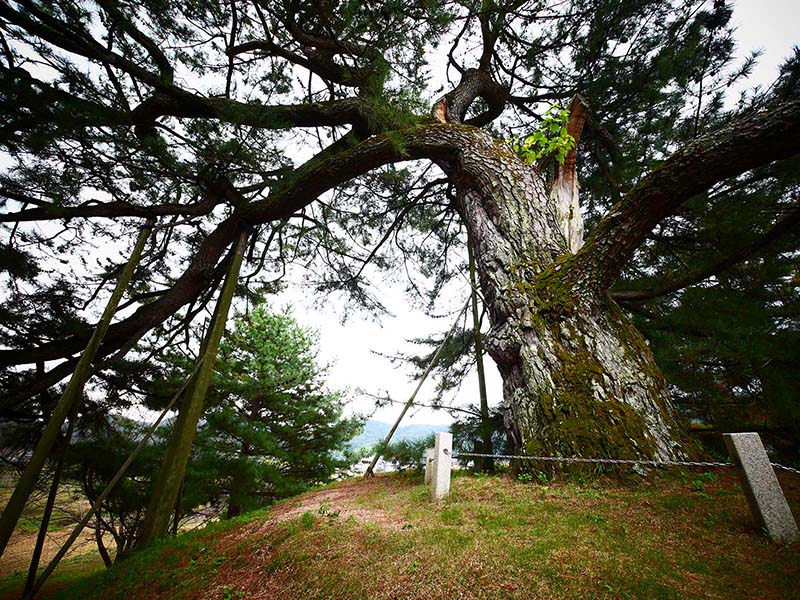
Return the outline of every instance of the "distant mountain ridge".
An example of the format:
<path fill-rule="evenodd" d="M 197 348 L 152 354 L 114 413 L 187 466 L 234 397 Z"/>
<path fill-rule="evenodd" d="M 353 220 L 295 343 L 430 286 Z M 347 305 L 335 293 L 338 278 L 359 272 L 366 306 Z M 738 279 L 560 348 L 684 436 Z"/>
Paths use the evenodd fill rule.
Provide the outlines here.
<path fill-rule="evenodd" d="M 371 446 L 383 440 L 391 428 L 391 424 L 369 419 L 365 424 L 364 431 L 349 442 L 349 447 L 354 450 Z M 449 431 L 449 425 L 415 424 L 410 425 L 400 426 L 393 436 L 392 441 L 420 439 L 438 431 Z"/>

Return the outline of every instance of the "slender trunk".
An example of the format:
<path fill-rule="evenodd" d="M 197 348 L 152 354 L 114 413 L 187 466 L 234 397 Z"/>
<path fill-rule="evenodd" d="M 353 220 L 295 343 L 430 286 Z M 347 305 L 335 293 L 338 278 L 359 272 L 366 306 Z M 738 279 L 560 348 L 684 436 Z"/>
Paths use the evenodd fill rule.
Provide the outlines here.
<path fill-rule="evenodd" d="M 481 321 L 478 310 L 477 285 L 475 262 L 472 243 L 469 239 L 467 244 L 470 276 L 473 324 L 475 352 L 478 375 L 480 406 L 480 418 L 479 433 L 482 445 L 480 453 L 493 454 L 493 446 L 492 441 L 493 427 L 490 419 L 483 358 L 483 343 L 481 331 Z M 494 472 L 494 460 L 490 458 L 481 458 L 480 462 L 482 472 Z"/>
<path fill-rule="evenodd" d="M 231 487 L 229 495 L 229 504 L 226 515 L 227 520 L 237 516 L 242 513 L 242 501 L 244 495 L 241 490 L 241 483 L 238 476 L 234 473 L 232 477 Z"/>
<path fill-rule="evenodd" d="M 459 205 L 475 247 L 477 269 L 493 330 L 486 344 L 503 377 L 505 422 L 514 452 L 634 458 L 675 458 L 682 455 L 680 433 L 672 415 L 666 384 L 644 340 L 604 290 L 583 284 L 587 279 L 568 269 L 571 257 L 559 215 L 538 171 L 518 160 L 508 148 L 481 131 L 466 132 L 459 128 L 452 131 L 465 139 L 455 174 Z"/>
<path fill-rule="evenodd" d="M 219 343 L 224 330 L 237 281 L 248 234 L 242 231 L 235 248 L 227 275 L 198 358 L 203 362 L 185 393 L 173 431 L 168 444 L 165 457 L 159 472 L 143 523 L 135 542 L 135 547 L 142 547 L 167 533 L 196 432 L 197 425 L 204 409 L 206 396 L 212 375 Z"/>
<path fill-rule="evenodd" d="M 106 568 L 110 568 L 113 563 L 103 541 L 103 534 L 99 519 L 97 519 L 95 527 L 95 539 L 98 551 L 103 561 Z"/>
<path fill-rule="evenodd" d="M 237 468 L 232 474 L 228 508 L 226 518 L 230 519 L 241 514 L 244 506 L 252 497 L 246 492 L 246 481 Z M 241 445 L 240 454 L 241 460 L 246 460 L 251 451 L 251 445 L 244 440 Z"/>
<path fill-rule="evenodd" d="M 179 527 L 179 523 L 181 518 L 181 506 L 182 498 L 184 490 L 185 482 L 185 472 L 183 478 L 182 478 L 177 497 L 175 502 L 174 513 L 172 521 L 172 527 L 171 531 L 172 535 L 177 535 Z"/>
<path fill-rule="evenodd" d="M 233 469 L 227 514 L 228 519 L 235 517 L 242 513 L 245 503 L 249 503 L 252 497 L 246 489 L 247 485 L 246 478 L 242 476 L 241 469 Z M 247 461 L 253 450 L 252 445 L 246 440 L 242 440 L 240 447 L 240 457 L 243 463 Z M 258 418 L 258 402 L 252 400 L 250 404 L 249 419 L 251 423 L 255 423 Z"/>
<path fill-rule="evenodd" d="M 56 466 L 41 521 L 22 596 L 23 600 L 33 597 L 33 589 L 38 568 L 49 525 L 56 499 L 65 460 L 77 417 L 77 402 L 73 408 L 64 442 L 59 453 Z"/>
<path fill-rule="evenodd" d="M 139 260 L 152 227 L 152 222 L 148 222 L 139 235 L 131 255 L 117 282 L 116 286 L 86 348 L 83 352 L 67 387 L 56 405 L 37 445 L 0 519 L 0 557 L 2 555 L 27 501 L 35 485 L 41 471 L 57 440 L 64 422 L 68 415 L 81 400 L 84 386 L 88 378 L 92 362 L 119 303 L 128 285 Z"/>

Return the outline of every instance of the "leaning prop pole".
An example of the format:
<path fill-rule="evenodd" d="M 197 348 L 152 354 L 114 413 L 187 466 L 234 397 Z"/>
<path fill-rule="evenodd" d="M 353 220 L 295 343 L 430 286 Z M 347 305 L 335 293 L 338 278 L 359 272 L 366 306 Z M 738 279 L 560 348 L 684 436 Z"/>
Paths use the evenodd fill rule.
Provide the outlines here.
<path fill-rule="evenodd" d="M 167 534 L 170 520 L 173 515 L 199 420 L 204 410 L 206 396 L 210 383 L 218 349 L 236 286 L 248 235 L 244 230 L 240 235 L 206 336 L 201 346 L 199 360 L 203 361 L 203 366 L 199 369 L 189 385 L 180 406 L 179 414 L 169 442 L 143 522 L 136 539 L 135 546 L 140 548 Z"/>
<path fill-rule="evenodd" d="M 40 589 L 92 518 L 100 508 L 107 497 L 145 446 L 168 412 L 172 410 L 178 399 L 183 393 L 203 363 L 201 358 L 196 364 L 194 369 L 181 387 L 173 396 L 168 404 L 163 410 L 157 419 L 148 429 L 140 441 L 102 492 L 95 500 L 90 508 L 37 580 L 30 593 L 31 598 Z"/>
<path fill-rule="evenodd" d="M 414 391 L 408 400 L 394 424 L 383 441 L 381 448 L 385 448 L 388 444 L 396 431 L 405 415 L 413 404 L 419 391 L 437 362 L 446 344 L 452 336 L 464 312 L 468 307 L 471 301 L 471 297 L 464 306 L 458 313 L 453 325 L 436 351 L 419 381 Z M 377 451 L 371 463 L 364 474 L 364 478 L 372 477 L 374 474 L 374 469 L 378 461 L 382 455 L 380 451 Z"/>
<path fill-rule="evenodd" d="M 40 525 L 25 584 L 23 589 L 22 600 L 27 600 L 33 597 L 33 588 L 45 540 L 56 499 L 64 465 L 77 418 L 78 403 L 75 403 L 72 412 L 69 417 L 69 423 L 62 448 L 59 453 L 50 488 Z"/>
<path fill-rule="evenodd" d="M 85 384 L 89 377 L 93 361 L 120 301 L 133 275 L 153 226 L 153 220 L 148 220 L 140 233 L 126 265 L 119 277 L 113 292 L 93 333 L 75 368 L 66 389 L 60 398 L 25 469 L 0 518 L 0 556 L 2 556 L 45 463 L 49 456 L 60 434 L 62 425 L 76 404 L 80 402 Z"/>
<path fill-rule="evenodd" d="M 481 320 L 479 315 L 478 304 L 477 283 L 475 261 L 472 240 L 468 240 L 467 244 L 470 281 L 475 353 L 479 387 L 480 409 L 480 423 L 479 430 L 481 442 L 483 447 L 482 453 L 489 455 L 493 454 L 492 435 L 493 429 L 489 419 L 489 410 L 483 358 L 483 343 L 481 331 Z M 481 471 L 490 472 L 494 471 L 494 461 L 490 458 L 481 458 Z"/>

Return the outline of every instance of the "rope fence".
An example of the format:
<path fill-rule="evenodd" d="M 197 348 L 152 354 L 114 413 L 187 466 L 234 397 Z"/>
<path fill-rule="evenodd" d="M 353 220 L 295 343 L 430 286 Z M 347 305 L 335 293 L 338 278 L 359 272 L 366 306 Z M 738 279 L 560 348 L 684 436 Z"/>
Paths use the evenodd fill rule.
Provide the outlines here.
<path fill-rule="evenodd" d="M 637 465 L 657 467 L 690 467 L 713 468 L 731 468 L 737 466 L 731 462 L 693 461 L 647 460 L 600 458 L 566 457 L 544 456 L 509 455 L 457 452 L 452 454 L 452 458 L 491 458 L 501 460 L 520 460 L 567 463 L 582 463 L 628 465 Z M 771 467 L 800 475 L 800 470 L 772 462 Z"/>
<path fill-rule="evenodd" d="M 765 448 L 758 434 L 751 432 L 722 434 L 724 441 L 732 460 L 728 462 L 596 458 L 501 454 L 452 451 L 453 435 L 448 432 L 436 432 L 434 448 L 426 448 L 425 467 L 425 484 L 429 486 L 432 500 L 438 502 L 448 497 L 450 490 L 451 471 L 453 467 L 452 459 L 491 458 L 497 460 L 513 460 L 576 464 L 598 464 L 665 467 L 735 468 L 757 526 L 773 540 L 779 543 L 792 543 L 800 541 L 800 531 L 776 476 L 775 469 L 800 474 L 800 470 L 770 461 Z"/>

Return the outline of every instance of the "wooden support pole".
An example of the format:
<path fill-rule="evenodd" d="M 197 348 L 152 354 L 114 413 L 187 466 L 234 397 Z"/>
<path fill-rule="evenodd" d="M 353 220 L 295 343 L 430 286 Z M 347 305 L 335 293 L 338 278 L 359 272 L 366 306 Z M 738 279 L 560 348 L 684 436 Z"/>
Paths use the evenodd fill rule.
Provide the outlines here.
<path fill-rule="evenodd" d="M 22 600 L 28 600 L 33 597 L 33 589 L 52 513 L 54 507 L 66 457 L 71 440 L 77 418 L 78 408 L 78 403 L 76 403 L 69 418 L 69 423 L 63 446 L 59 453 L 46 503 L 41 520 L 37 537 L 22 595 Z"/>
<path fill-rule="evenodd" d="M 120 301 L 132 277 L 152 228 L 154 222 L 148 221 L 141 231 L 127 263 L 119 277 L 103 313 L 89 341 L 78 362 L 67 386 L 56 406 L 19 481 L 0 518 L 0 557 L 4 551 L 45 463 L 49 457 L 61 431 L 62 426 L 67 417 L 81 400 L 85 384 L 89 377 L 94 359 Z"/>
<path fill-rule="evenodd" d="M 196 364 L 194 369 L 185 382 L 173 396 L 170 401 L 153 424 L 149 428 L 117 472 L 105 488 L 92 504 L 90 508 L 75 528 L 62 546 L 36 581 L 32 591 L 31 596 L 40 589 L 92 518 L 102 506 L 102 504 L 139 454 L 160 424 L 168 412 L 172 410 L 175 404 L 202 365 L 202 360 Z"/>
<path fill-rule="evenodd" d="M 483 358 L 483 346 L 481 330 L 481 320 L 479 316 L 476 271 L 474 255 L 471 239 L 467 242 L 471 292 L 471 297 L 476 364 L 478 375 L 480 406 L 480 418 L 479 433 L 481 444 L 480 453 L 491 455 L 493 451 L 492 437 L 493 431 L 490 419 Z M 484 457 L 480 459 L 481 472 L 494 472 L 494 462 L 492 458 Z"/>
<path fill-rule="evenodd" d="M 173 431 L 168 442 L 165 457 L 160 468 L 144 520 L 137 536 L 135 546 L 140 548 L 167 534 L 195 436 L 198 423 L 205 407 L 205 399 L 210 384 L 219 344 L 226 325 L 228 314 L 236 286 L 248 235 L 244 230 L 236 244 L 226 278 L 215 308 L 208 332 L 201 347 L 200 359 L 203 363 L 186 390 Z"/>

